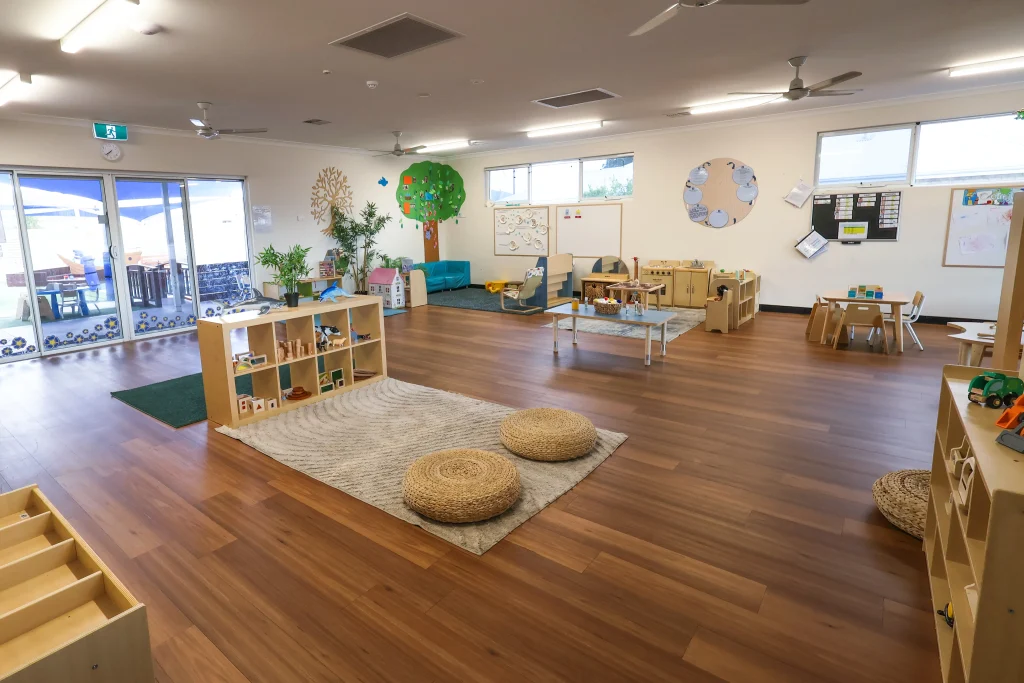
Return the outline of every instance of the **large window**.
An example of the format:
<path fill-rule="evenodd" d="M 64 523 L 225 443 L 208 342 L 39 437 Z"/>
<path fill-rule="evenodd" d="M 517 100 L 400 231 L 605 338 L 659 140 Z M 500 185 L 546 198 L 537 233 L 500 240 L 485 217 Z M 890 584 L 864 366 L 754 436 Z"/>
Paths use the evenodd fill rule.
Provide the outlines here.
<path fill-rule="evenodd" d="M 975 118 L 921 124 L 916 169 L 917 184 L 941 183 L 1014 181 L 1024 177 L 1024 121 L 1015 120 L 1013 114 L 1004 116 Z"/>
<path fill-rule="evenodd" d="M 1024 122 L 1016 120 L 1014 114 L 998 115 L 818 134 L 817 185 L 941 184 L 1018 182 L 1024 178 Z"/>
<path fill-rule="evenodd" d="M 496 204 L 544 204 L 567 203 L 596 199 L 609 199 L 629 197 L 633 196 L 633 178 L 634 158 L 631 153 L 611 156 L 564 160 L 490 169 L 485 170 L 487 200 Z"/>

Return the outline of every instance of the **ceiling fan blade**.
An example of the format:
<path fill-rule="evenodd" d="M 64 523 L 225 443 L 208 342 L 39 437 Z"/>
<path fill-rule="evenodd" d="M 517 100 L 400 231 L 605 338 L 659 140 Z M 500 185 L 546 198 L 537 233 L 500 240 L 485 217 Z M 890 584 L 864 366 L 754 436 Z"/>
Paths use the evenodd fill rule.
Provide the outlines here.
<path fill-rule="evenodd" d="M 801 5 L 806 4 L 811 0 L 719 0 L 718 4 L 747 5 L 760 5 L 764 6 L 781 5 Z"/>
<path fill-rule="evenodd" d="M 650 31 L 673 18 L 678 14 L 681 5 L 677 2 L 657 15 L 652 19 L 629 34 L 632 37 L 640 36 Z"/>
<path fill-rule="evenodd" d="M 204 128 L 206 127 L 206 123 L 199 119 L 193 118 L 191 118 L 190 121 L 195 127 L 200 128 Z"/>
<path fill-rule="evenodd" d="M 218 129 L 216 132 L 221 135 L 244 134 L 248 134 L 265 133 L 269 130 L 265 128 L 260 128 L 258 129 Z"/>
<path fill-rule="evenodd" d="M 401 151 L 405 154 L 414 153 L 426 147 L 426 145 L 419 145 L 409 148 L 404 149 Z"/>
<path fill-rule="evenodd" d="M 860 90 L 850 90 L 842 91 L 825 90 L 821 91 L 812 91 L 807 95 L 810 97 L 837 96 L 844 96 L 853 95 L 859 92 L 863 92 Z"/>
<path fill-rule="evenodd" d="M 808 87 L 809 90 L 814 91 L 818 91 L 860 77 L 863 73 L 855 71 L 851 71 L 840 75 L 814 84 Z"/>
<path fill-rule="evenodd" d="M 779 96 L 787 94 L 784 92 L 731 92 L 727 94 L 730 95 L 758 96 L 764 96 L 777 95 Z"/>

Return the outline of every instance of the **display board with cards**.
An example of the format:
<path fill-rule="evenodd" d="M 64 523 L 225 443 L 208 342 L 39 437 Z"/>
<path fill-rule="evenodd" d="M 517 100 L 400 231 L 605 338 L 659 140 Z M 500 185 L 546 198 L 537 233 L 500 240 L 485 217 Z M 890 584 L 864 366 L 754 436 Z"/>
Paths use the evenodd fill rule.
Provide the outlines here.
<path fill-rule="evenodd" d="M 814 195 L 812 209 L 812 230 L 831 241 L 840 241 L 846 243 L 855 243 L 867 241 L 898 241 L 902 195 L 900 191 L 887 192 L 820 194 Z"/>

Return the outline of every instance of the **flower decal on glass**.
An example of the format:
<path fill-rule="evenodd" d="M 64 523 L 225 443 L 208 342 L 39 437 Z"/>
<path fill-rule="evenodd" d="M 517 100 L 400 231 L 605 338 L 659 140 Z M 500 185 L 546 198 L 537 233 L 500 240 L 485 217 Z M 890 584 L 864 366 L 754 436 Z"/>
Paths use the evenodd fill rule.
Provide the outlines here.
<path fill-rule="evenodd" d="M 214 309 L 212 308 L 207 308 L 205 312 L 205 316 L 208 317 L 212 317 L 215 313 Z"/>
<path fill-rule="evenodd" d="M 99 335 L 97 333 L 93 332 L 88 337 L 89 341 L 94 342 L 95 342 L 99 339 Z"/>
<path fill-rule="evenodd" d="M 188 315 L 186 318 L 185 324 L 188 325 L 195 325 L 197 321 L 197 317 L 194 315 Z"/>
<path fill-rule="evenodd" d="M 119 336 L 117 332 L 112 331 L 108 331 L 105 335 L 107 339 L 114 339 L 118 337 Z"/>
<path fill-rule="evenodd" d="M 149 324 L 145 321 L 141 321 L 136 324 L 136 329 L 135 327 L 136 332 L 142 333 L 146 332 L 149 328 Z"/>
<path fill-rule="evenodd" d="M 101 332 L 103 329 L 103 325 L 101 324 L 97 324 L 94 328 L 96 332 Z"/>
<path fill-rule="evenodd" d="M 60 347 L 61 343 L 60 339 L 54 335 L 50 335 L 45 338 L 43 342 L 44 347 L 48 349 L 55 349 Z"/>
<path fill-rule="evenodd" d="M 119 322 L 116 316 L 110 316 L 103 323 L 105 327 L 109 330 L 116 330 L 119 326 Z"/>
<path fill-rule="evenodd" d="M 0 355 L 4 356 L 2 357 L 7 357 L 12 355 L 13 354 L 13 350 L 10 346 L 5 346 L 0 351 Z"/>
<path fill-rule="evenodd" d="M 27 346 L 27 342 L 24 338 L 20 337 L 15 337 L 12 342 L 11 346 L 12 345 L 14 349 L 19 350 Z"/>
<path fill-rule="evenodd" d="M 74 343 L 76 344 L 80 344 L 85 343 L 86 339 L 83 335 L 78 335 L 74 337 Z"/>

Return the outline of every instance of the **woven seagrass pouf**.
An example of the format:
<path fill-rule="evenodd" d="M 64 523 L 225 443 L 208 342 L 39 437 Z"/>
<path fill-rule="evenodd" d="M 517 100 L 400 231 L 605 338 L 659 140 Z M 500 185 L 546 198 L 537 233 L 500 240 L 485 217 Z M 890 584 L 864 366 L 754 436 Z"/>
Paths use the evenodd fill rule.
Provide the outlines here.
<path fill-rule="evenodd" d="M 589 453 L 594 447 L 597 437 L 596 429 L 590 420 L 584 416 L 568 410 L 549 408 L 534 408 L 511 413 L 500 424 L 500 440 L 507 449 L 518 456 L 537 461 L 564 461 L 573 459 Z"/>
<path fill-rule="evenodd" d="M 926 470 L 900 470 L 884 475 L 873 483 L 872 492 L 876 505 L 885 518 L 896 527 L 918 539 L 923 539 L 929 494 L 930 471 Z"/>
<path fill-rule="evenodd" d="M 482 521 L 502 513 L 518 500 L 520 493 L 520 478 L 517 470 L 511 462 L 500 455 L 476 449 L 452 449 L 432 453 L 417 459 L 406 472 L 403 483 L 403 493 L 406 504 L 418 513 L 436 521 L 460 523 Z"/>

